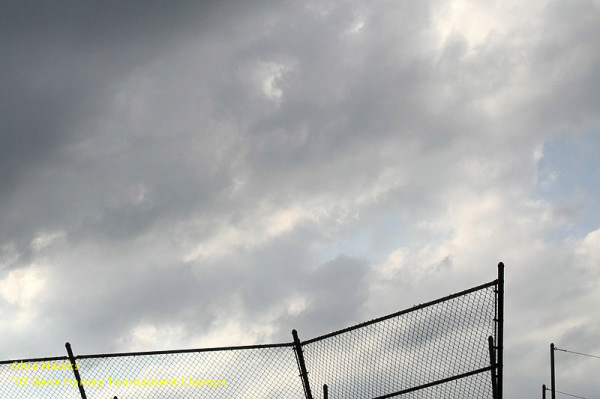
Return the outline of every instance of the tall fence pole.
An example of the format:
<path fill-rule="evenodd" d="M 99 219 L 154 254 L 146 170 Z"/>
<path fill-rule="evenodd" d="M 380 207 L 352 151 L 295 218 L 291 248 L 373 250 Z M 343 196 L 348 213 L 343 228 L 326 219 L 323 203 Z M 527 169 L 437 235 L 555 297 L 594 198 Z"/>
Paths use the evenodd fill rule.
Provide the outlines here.
<path fill-rule="evenodd" d="M 497 359 L 498 368 L 497 371 L 497 391 L 498 399 L 503 399 L 503 336 L 504 314 L 504 265 L 502 261 L 498 265 L 498 326 Z"/>
<path fill-rule="evenodd" d="M 300 376 L 302 380 L 305 393 L 306 399 L 313 399 L 309 383 L 308 376 L 305 363 L 302 349 L 300 341 L 298 337 L 297 331 L 294 329 L 292 333 L 294 341 L 294 346 L 299 367 L 300 371 Z"/>
<path fill-rule="evenodd" d="M 65 345 L 73 370 L 78 386 L 80 393 L 82 399 L 87 399 L 86 395 L 80 376 L 74 355 L 73 354 L 71 346 L 69 342 L 68 341 Z"/>
<path fill-rule="evenodd" d="M 556 398 L 555 391 L 556 393 L 555 380 L 555 364 L 554 355 L 555 349 L 554 342 L 550 344 L 551 365 L 551 398 L 554 399 Z"/>

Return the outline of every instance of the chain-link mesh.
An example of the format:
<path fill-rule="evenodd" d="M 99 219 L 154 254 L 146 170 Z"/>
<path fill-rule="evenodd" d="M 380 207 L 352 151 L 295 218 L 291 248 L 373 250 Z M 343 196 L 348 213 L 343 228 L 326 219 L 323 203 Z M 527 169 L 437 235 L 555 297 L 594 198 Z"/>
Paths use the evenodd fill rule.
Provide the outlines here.
<path fill-rule="evenodd" d="M 246 348 L 231 348 L 223 350 L 208 350 L 112 356 L 78 356 L 77 365 L 87 398 L 112 398 L 116 396 L 120 399 L 209 398 L 303 398 L 303 388 L 298 376 L 298 370 L 292 344 L 279 346 L 261 346 Z M 43 377 L 36 371 L 29 371 L 30 379 L 25 386 L 17 385 L 10 380 L 0 388 L 0 398 L 79 398 L 79 392 L 73 371 L 52 374 L 44 377 L 51 377 L 59 381 L 60 385 L 52 387 L 34 385 L 31 380 L 32 376 Z M 5 366 L 6 371 L 13 371 L 11 365 Z"/>
<path fill-rule="evenodd" d="M 331 398 L 374 398 L 491 366 L 487 337 L 495 335 L 495 285 L 482 289 L 425 307 L 420 307 L 380 321 L 308 341 L 303 346 L 304 353 L 311 386 L 320 387 L 324 384 L 328 385 Z M 492 386 L 490 374 L 486 373 L 488 385 Z M 440 396 L 426 396 L 422 390 L 419 397 L 426 398 Z M 478 394 L 472 397 L 478 399 L 486 397 Z M 466 398 L 470 397 L 458 395 L 447 397 Z M 321 397 L 321 393 L 313 395 L 316 399 Z"/>
<path fill-rule="evenodd" d="M 488 336 L 496 338 L 497 284 L 493 282 L 442 299 L 301 343 L 310 385 L 315 399 L 323 398 L 322 385 L 328 384 L 330 398 L 373 398 L 400 393 L 400 398 L 450 398 L 471 399 L 492 398 L 492 381 Z M 284 344 L 177 351 L 77 356 L 76 363 L 87 398 L 151 399 L 158 398 L 278 398 L 301 399 L 305 397 L 294 344 Z M 77 399 L 81 397 L 68 357 L 0 362 L 0 398 L 41 399 Z"/>
<path fill-rule="evenodd" d="M 290 345 L 281 347 L 260 347 L 256 348 L 144 355 L 104 358 L 88 358 L 80 357 L 78 361 L 82 375 L 91 375 L 105 382 L 102 388 L 86 388 L 87 398 L 105 398 L 107 393 L 120 399 L 156 399 L 169 397 L 182 398 L 302 398 L 303 394 L 298 375 L 294 351 Z"/>

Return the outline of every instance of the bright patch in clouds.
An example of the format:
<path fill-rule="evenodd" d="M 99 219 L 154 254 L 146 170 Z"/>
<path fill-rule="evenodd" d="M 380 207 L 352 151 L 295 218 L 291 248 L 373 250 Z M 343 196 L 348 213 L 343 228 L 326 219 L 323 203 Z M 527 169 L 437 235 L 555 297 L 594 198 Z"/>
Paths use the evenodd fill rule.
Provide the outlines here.
<path fill-rule="evenodd" d="M 43 303 L 44 291 L 46 284 L 44 276 L 48 269 L 33 265 L 26 269 L 22 269 L 10 271 L 6 277 L 0 281 L 0 297 L 4 303 L 12 306 L 0 306 L 4 318 L 12 321 L 4 326 L 3 330 L 11 330 L 24 332 L 31 328 L 35 325 L 35 320 L 38 313 L 37 305 Z"/>

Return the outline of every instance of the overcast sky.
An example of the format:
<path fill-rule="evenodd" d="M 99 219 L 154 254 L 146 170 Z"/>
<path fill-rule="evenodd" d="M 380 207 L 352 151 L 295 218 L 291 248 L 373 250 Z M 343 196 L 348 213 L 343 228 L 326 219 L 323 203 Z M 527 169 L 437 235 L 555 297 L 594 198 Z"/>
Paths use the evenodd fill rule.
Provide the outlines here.
<path fill-rule="evenodd" d="M 535 398 L 549 378 L 549 345 L 600 356 L 600 2 L 596 0 L 414 1 L 264 1 L 155 1 L 69 2 L 3 1 L 0 10 L 0 359 L 64 355 L 64 343 L 69 340 L 77 353 L 187 348 L 291 341 L 292 327 L 305 339 L 496 279 L 496 263 L 506 263 L 506 398 Z M 600 360 L 558 353 L 557 389 L 588 398 L 599 391 Z"/>

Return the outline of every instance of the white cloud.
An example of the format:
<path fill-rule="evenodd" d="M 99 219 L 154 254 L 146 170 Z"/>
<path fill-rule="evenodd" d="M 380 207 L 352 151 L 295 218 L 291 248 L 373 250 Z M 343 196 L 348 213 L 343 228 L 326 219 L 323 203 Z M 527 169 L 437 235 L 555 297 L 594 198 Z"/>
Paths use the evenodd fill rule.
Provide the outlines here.
<path fill-rule="evenodd" d="M 45 274 L 49 272 L 47 268 L 33 265 L 29 267 L 10 271 L 4 279 L 0 280 L 0 296 L 5 304 L 0 303 L 0 309 L 4 308 L 3 317 L 12 322 L 4 324 L 5 333 L 7 330 L 18 331 L 28 331 L 34 324 L 38 315 L 38 308 L 39 304 L 44 302 L 45 295 L 46 279 Z M 13 306 L 6 306 L 8 304 Z"/>
<path fill-rule="evenodd" d="M 44 271 L 39 266 L 32 266 L 25 269 L 19 269 L 9 272 L 7 277 L 0 282 L 0 293 L 6 302 L 21 307 L 29 307 L 33 302 L 37 301 L 45 285 Z"/>
<path fill-rule="evenodd" d="M 586 268 L 592 272 L 598 272 L 598 265 L 600 265 L 600 228 L 587 234 L 581 243 L 575 249 L 576 258 L 580 266 Z"/>
<path fill-rule="evenodd" d="M 157 325 L 150 323 L 140 323 L 132 328 L 127 336 L 117 339 L 117 346 L 123 350 L 130 351 L 143 351 L 150 347 L 178 348 L 187 347 L 188 342 L 184 341 L 188 333 L 185 325 L 180 324 L 176 325 Z"/>
<path fill-rule="evenodd" d="M 40 233 L 31 241 L 30 246 L 35 252 L 39 252 L 48 247 L 52 245 L 57 243 L 64 242 L 66 235 L 63 231 L 57 231 L 59 232 L 45 233 Z"/>

